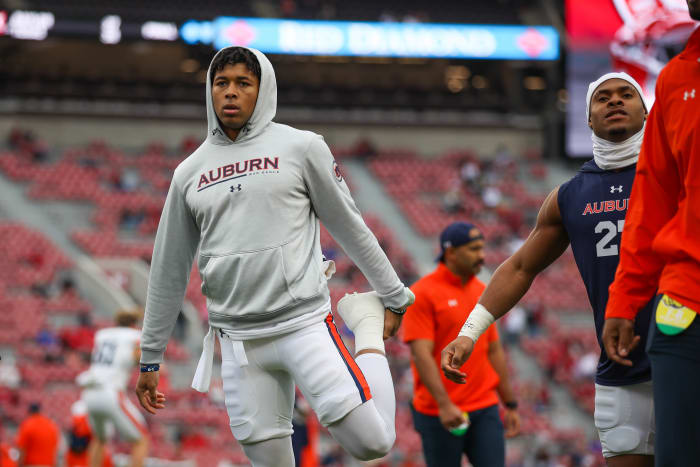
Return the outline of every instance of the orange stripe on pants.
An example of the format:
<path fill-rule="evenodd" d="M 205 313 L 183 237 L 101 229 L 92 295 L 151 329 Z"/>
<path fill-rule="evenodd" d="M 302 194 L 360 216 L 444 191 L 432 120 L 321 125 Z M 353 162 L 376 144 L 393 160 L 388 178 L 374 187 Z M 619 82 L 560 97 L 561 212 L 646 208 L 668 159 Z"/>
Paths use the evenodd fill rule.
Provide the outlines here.
<path fill-rule="evenodd" d="M 372 398 L 369 386 L 361 370 L 347 349 L 333 321 L 332 314 L 329 313 L 325 321 L 332 338 L 352 376 L 360 390 L 363 401 L 364 402 Z"/>

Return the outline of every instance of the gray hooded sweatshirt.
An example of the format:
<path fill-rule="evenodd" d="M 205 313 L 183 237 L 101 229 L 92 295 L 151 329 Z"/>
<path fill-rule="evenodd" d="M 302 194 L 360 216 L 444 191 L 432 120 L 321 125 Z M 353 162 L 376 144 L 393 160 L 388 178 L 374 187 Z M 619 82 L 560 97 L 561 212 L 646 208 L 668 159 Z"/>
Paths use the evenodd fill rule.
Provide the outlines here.
<path fill-rule="evenodd" d="M 176 168 L 158 226 L 152 260 L 141 343 L 143 364 L 160 362 L 182 304 L 193 261 L 199 247 L 197 262 L 207 306 L 210 326 L 241 340 L 270 336 L 291 331 L 321 320 L 330 310 L 329 297 L 320 244 L 320 220 L 364 274 L 387 307 L 400 308 L 408 303 L 408 294 L 374 236 L 363 221 L 329 149 L 320 135 L 272 122 L 276 112 L 277 89 L 273 67 L 264 54 L 251 48 L 261 65 L 261 81 L 255 110 L 234 142 L 225 134 L 214 111 L 210 78 L 206 84 L 208 135 L 202 145 Z"/>

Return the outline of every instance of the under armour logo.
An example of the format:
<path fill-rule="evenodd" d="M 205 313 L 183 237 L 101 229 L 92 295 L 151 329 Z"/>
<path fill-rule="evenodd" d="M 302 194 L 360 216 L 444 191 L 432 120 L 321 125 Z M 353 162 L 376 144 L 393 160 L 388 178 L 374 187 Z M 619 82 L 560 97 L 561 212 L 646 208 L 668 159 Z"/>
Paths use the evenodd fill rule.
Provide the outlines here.
<path fill-rule="evenodd" d="M 686 91 L 684 91 L 684 101 L 687 101 L 689 97 L 692 99 L 694 99 L 696 90 L 694 89 L 693 88 L 690 92 Z"/>
<path fill-rule="evenodd" d="M 453 307 L 459 306 L 458 305 L 458 301 L 455 299 L 452 299 L 448 300 L 448 306 Z"/>
<path fill-rule="evenodd" d="M 610 193 L 616 193 L 614 192 L 622 193 L 623 187 L 623 185 L 619 185 L 618 187 L 612 186 L 610 186 Z"/>

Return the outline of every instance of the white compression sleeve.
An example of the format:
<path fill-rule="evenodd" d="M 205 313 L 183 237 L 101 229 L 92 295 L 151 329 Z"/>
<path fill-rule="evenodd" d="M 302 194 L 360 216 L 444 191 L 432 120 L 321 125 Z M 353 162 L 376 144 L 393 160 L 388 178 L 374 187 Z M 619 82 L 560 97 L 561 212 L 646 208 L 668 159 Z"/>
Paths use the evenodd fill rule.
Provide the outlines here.
<path fill-rule="evenodd" d="M 376 353 L 365 353 L 354 359 L 362 371 L 370 387 L 372 398 L 354 409 L 338 422 L 329 425 L 328 429 L 336 440 L 349 452 L 355 457 L 364 461 L 380 458 L 386 455 L 392 447 L 396 438 L 395 423 L 395 397 L 393 384 L 390 371 L 386 357 Z"/>
<path fill-rule="evenodd" d="M 276 438 L 250 444 L 241 444 L 244 452 L 250 461 L 253 467 L 291 467 L 295 465 L 294 456 L 290 435 L 282 438 Z"/>
<path fill-rule="evenodd" d="M 365 353 L 355 358 L 355 361 L 362 371 L 370 387 L 372 397 L 375 401 L 375 404 L 391 435 L 395 437 L 395 414 L 396 402 L 394 388 L 390 370 L 386 356 L 375 353 Z"/>
<path fill-rule="evenodd" d="M 471 338 L 475 343 L 480 336 L 489 326 L 495 322 L 494 316 L 482 305 L 479 302 L 474 308 L 460 331 L 458 336 L 465 336 Z"/>
<path fill-rule="evenodd" d="M 392 449 L 396 436 L 391 436 L 385 428 L 385 424 L 376 407 L 374 398 L 356 407 L 340 420 L 327 426 L 332 436 L 340 443 L 342 447 L 354 457 L 364 461 L 369 461 L 383 457 Z"/>

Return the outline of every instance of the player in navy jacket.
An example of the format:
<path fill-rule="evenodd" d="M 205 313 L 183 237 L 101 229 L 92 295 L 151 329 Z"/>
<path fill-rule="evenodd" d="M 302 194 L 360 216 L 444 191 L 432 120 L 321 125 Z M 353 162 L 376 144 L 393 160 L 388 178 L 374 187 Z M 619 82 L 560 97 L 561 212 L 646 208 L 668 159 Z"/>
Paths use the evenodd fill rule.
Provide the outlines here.
<path fill-rule="evenodd" d="M 574 177 L 552 191 L 543 203 L 535 227 L 522 247 L 498 268 L 458 337 L 442 351 L 442 368 L 448 378 L 461 383 L 466 375 L 458 369 L 468 357 L 478 336 L 495 319 L 503 315 L 524 296 L 536 275 L 557 259 L 570 244 L 593 310 L 596 331 L 600 345 L 609 285 L 613 281 L 618 262 L 619 246 L 647 113 L 640 86 L 632 77 L 623 73 L 608 73 L 590 85 L 587 100 L 588 123 L 592 130 L 594 159 L 585 163 Z M 636 364 L 631 368 L 611 361 L 602 349 L 596 376 L 595 421 L 608 465 L 612 467 L 651 467 L 653 463 L 654 418 L 650 366 L 642 344 L 629 356 Z M 637 334 L 646 337 L 649 322 L 650 303 L 636 319 Z"/>

